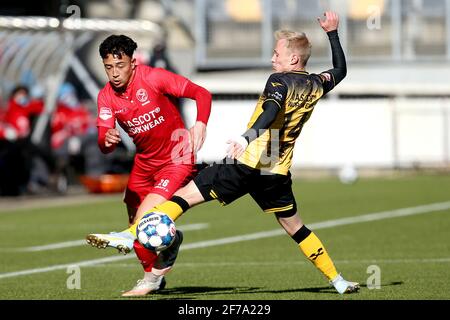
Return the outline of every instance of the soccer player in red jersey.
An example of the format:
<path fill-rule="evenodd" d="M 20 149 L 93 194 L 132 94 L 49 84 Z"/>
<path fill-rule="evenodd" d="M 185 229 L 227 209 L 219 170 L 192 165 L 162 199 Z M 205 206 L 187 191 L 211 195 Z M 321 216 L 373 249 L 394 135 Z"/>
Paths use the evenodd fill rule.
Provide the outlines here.
<path fill-rule="evenodd" d="M 194 155 L 201 148 L 206 136 L 206 129 L 211 107 L 211 94 L 207 90 L 184 77 L 160 68 L 154 68 L 144 65 L 137 65 L 133 54 L 138 45 L 130 38 L 123 35 L 111 35 L 102 42 L 99 49 L 109 81 L 98 94 L 98 144 L 103 153 L 112 152 L 121 140 L 119 132 L 115 127 L 116 121 L 132 139 L 136 147 L 136 153 L 125 194 L 124 201 L 127 206 L 130 225 L 141 219 L 145 212 L 172 197 L 173 193 L 191 179 L 195 170 Z M 127 246 L 116 246 L 114 242 L 116 238 L 113 232 L 106 238 L 97 238 L 95 234 L 87 236 L 88 243 L 101 249 L 107 246 L 115 247 L 125 254 L 133 247 L 144 268 L 145 275 L 132 290 L 122 295 L 127 296 L 143 295 L 165 287 L 164 275 L 171 269 L 177 255 L 182 239 L 182 232 L 177 230 L 175 245 L 158 254 L 144 248 L 137 240 L 131 239 Z M 194 99 L 197 105 L 197 117 L 195 125 L 187 131 L 174 100 L 182 97 Z"/>

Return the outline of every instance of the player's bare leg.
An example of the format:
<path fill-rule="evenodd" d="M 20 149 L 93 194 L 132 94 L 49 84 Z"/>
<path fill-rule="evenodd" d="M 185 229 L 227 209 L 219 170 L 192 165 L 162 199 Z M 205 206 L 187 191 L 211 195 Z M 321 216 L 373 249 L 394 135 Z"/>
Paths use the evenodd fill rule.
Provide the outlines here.
<path fill-rule="evenodd" d="M 155 206 L 159 205 L 167 200 L 166 198 L 158 194 L 154 193 L 151 193 L 146 196 L 137 209 L 134 216 L 132 221 L 130 221 L 130 226 L 135 223 L 139 221 L 144 215 L 152 210 Z"/>
<path fill-rule="evenodd" d="M 190 208 L 194 207 L 194 206 L 199 204 L 205 202 L 205 199 L 203 197 L 194 181 L 192 179 L 187 185 L 175 192 L 174 196 L 176 196 L 180 197 L 186 201 Z"/>
<path fill-rule="evenodd" d="M 324 246 L 317 236 L 304 225 L 297 212 L 293 216 L 286 217 L 281 214 L 277 215 L 277 219 L 280 224 L 285 230 L 298 244 L 300 249 L 303 253 L 315 266 L 320 271 L 327 277 L 330 282 L 340 294 L 357 292 L 360 287 L 359 283 L 346 281 L 337 271 L 333 263 Z"/>

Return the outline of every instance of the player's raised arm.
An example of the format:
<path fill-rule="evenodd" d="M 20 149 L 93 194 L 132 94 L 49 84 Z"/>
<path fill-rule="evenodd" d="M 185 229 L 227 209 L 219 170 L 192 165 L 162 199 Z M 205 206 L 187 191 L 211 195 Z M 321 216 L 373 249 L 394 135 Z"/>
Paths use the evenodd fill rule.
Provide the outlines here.
<path fill-rule="evenodd" d="M 337 30 L 339 23 L 339 18 L 337 14 L 330 11 L 324 12 L 324 21 L 319 16 L 317 19 L 319 23 L 322 28 L 328 35 L 332 51 L 332 57 L 333 69 L 328 70 L 322 73 L 321 76 L 324 82 L 325 93 L 332 89 L 346 76 L 347 72 L 346 62 L 345 55 L 341 46 Z"/>

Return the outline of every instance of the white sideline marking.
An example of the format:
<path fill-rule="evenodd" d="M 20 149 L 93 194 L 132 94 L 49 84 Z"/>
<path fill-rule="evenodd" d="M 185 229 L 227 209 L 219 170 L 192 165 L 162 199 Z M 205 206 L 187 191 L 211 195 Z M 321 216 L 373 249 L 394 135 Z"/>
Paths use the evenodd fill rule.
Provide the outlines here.
<path fill-rule="evenodd" d="M 357 216 L 331 220 L 309 224 L 309 228 L 317 230 L 336 226 L 353 224 L 358 223 L 412 215 L 446 210 L 450 209 L 450 201 L 425 205 L 373 213 Z M 90 266 L 103 263 L 118 261 L 134 258 L 134 254 L 126 256 L 117 256 L 98 259 L 75 262 L 67 264 L 50 266 L 43 268 L 38 268 L 0 274 L 0 279 L 32 274 L 47 272 L 63 269 L 76 265 L 81 267 L 86 266 Z M 179 250 L 186 250 L 239 242 L 244 241 L 271 237 L 285 234 L 284 230 L 280 229 L 238 236 L 224 238 L 187 244 L 182 246 Z"/>
<path fill-rule="evenodd" d="M 127 259 L 132 257 L 122 256 L 114 256 L 112 257 L 108 257 L 99 259 L 91 260 L 87 260 L 78 262 L 52 266 L 42 268 L 38 268 L 20 271 L 0 274 L 0 278 L 7 278 L 38 273 L 48 272 L 57 270 L 66 269 L 70 266 L 78 266 L 80 267 L 85 266 L 89 266 L 100 263 L 105 263 L 123 260 L 125 258 Z"/>
<path fill-rule="evenodd" d="M 32 252 L 43 251 L 56 249 L 73 247 L 78 246 L 84 245 L 86 242 L 86 240 L 82 239 L 78 240 L 76 240 L 64 242 L 56 243 L 45 245 L 22 248 L 17 249 L 17 251 Z"/>
<path fill-rule="evenodd" d="M 83 239 L 79 240 L 76 240 L 51 244 L 21 248 L 14 251 L 36 252 L 50 250 L 65 248 L 80 246 L 85 245 L 87 240 Z M 183 231 L 199 230 L 204 229 L 209 227 L 209 223 L 199 223 L 195 224 L 191 224 L 183 225 L 178 226 L 179 229 Z"/>

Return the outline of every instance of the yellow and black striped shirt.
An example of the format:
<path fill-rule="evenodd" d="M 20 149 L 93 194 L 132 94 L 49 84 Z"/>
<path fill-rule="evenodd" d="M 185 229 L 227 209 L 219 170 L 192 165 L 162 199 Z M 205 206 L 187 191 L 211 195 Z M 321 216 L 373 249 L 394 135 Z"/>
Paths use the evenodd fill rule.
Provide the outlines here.
<path fill-rule="evenodd" d="M 243 155 L 237 160 L 253 168 L 277 174 L 287 175 L 291 166 L 295 142 L 301 131 L 305 123 L 310 117 L 318 100 L 335 86 L 333 77 L 330 73 L 314 74 L 310 74 L 304 71 L 293 71 L 291 72 L 275 73 L 270 76 L 266 84 L 265 89 L 258 101 L 254 112 L 249 122 L 247 127 L 251 128 L 255 121 L 264 110 L 263 107 L 264 102 L 272 100 L 278 105 L 280 109 L 275 120 L 271 125 L 269 129 L 265 131 L 249 144 Z"/>

